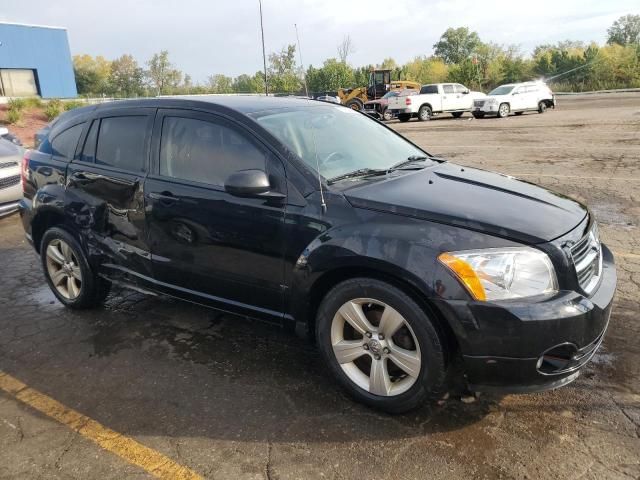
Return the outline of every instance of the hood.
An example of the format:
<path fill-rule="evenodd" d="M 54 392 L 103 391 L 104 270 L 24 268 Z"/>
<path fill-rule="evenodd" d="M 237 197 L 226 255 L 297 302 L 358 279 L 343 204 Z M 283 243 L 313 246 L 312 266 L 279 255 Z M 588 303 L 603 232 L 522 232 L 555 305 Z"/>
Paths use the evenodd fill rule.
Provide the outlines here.
<path fill-rule="evenodd" d="M 586 207 L 567 197 L 507 176 L 448 163 L 444 163 L 433 167 L 405 174 L 379 182 L 366 182 L 344 192 L 348 200 L 357 207 L 404 215 L 470 229 L 530 244 L 550 241 L 570 231 L 583 220 L 588 213 Z"/>

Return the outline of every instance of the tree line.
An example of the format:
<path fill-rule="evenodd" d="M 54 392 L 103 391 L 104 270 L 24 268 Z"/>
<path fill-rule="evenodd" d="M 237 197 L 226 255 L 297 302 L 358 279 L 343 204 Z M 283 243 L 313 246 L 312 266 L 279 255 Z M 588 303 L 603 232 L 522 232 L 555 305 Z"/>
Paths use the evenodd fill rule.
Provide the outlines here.
<path fill-rule="evenodd" d="M 393 58 L 386 58 L 379 64 L 354 67 L 348 61 L 354 50 L 354 44 L 347 35 L 337 47 L 337 56 L 324 61 L 322 66 L 302 68 L 296 63 L 296 45 L 290 45 L 268 55 L 267 74 L 269 91 L 279 93 L 303 93 L 306 86 L 310 92 L 334 92 L 341 88 L 363 86 L 367 84 L 369 72 L 373 67 L 392 69 L 392 79 L 411 80 L 423 84 L 451 81 L 461 83 L 473 89 L 489 90 L 500 84 L 543 78 L 557 91 L 581 91 L 640 87 L 640 15 L 625 15 L 614 22 L 607 32 L 607 43 L 603 46 L 570 40 L 536 46 L 531 56 L 525 56 L 517 45 L 502 45 L 482 41 L 479 35 L 465 27 L 447 29 L 433 47 L 433 54 L 420 56 L 400 66 Z M 78 55 L 73 58 L 77 88 L 80 95 L 127 97 L 183 94 L 230 93 L 260 93 L 265 91 L 263 71 L 231 77 L 220 73 L 209 76 L 205 82 L 193 82 L 192 77 L 176 68 L 170 60 L 168 50 L 155 53 L 142 67 L 132 55 L 124 55 L 111 61 L 101 56 Z"/>

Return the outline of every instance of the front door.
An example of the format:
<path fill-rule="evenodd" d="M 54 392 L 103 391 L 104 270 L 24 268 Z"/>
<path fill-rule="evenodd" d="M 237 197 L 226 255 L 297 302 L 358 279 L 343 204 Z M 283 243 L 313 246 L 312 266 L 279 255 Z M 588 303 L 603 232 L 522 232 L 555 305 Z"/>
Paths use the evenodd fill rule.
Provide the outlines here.
<path fill-rule="evenodd" d="M 122 108 L 102 111 L 99 116 L 91 120 L 80 141 L 80 148 L 67 170 L 67 191 L 65 208 L 68 216 L 75 224 L 75 228 L 86 233 L 82 237 L 87 243 L 86 248 L 91 254 L 99 257 L 102 265 L 122 272 L 135 274 L 134 278 L 151 275 L 150 254 L 147 241 L 143 194 L 142 190 L 145 173 L 147 169 L 150 140 L 155 109 L 143 108 Z"/>
<path fill-rule="evenodd" d="M 145 182 L 147 217 L 155 280 L 170 293 L 210 304 L 219 308 L 240 313 L 265 315 L 280 318 L 283 307 L 284 201 L 261 198 L 246 198 L 234 196 L 225 191 L 224 184 L 229 175 L 239 170 L 258 169 L 267 171 L 273 188 L 286 195 L 283 165 L 266 147 L 241 125 L 215 115 L 185 110 L 159 110 L 155 123 L 153 147 L 153 171 Z"/>

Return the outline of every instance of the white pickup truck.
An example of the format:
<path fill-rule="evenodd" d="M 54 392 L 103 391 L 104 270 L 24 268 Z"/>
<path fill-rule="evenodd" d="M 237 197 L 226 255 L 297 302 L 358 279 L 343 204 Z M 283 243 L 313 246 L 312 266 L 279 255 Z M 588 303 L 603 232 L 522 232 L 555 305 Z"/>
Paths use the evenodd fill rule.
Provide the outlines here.
<path fill-rule="evenodd" d="M 464 113 L 472 110 L 474 99 L 486 97 L 482 92 L 473 92 L 463 85 L 455 83 L 441 83 L 435 84 L 423 85 L 419 93 L 414 95 L 389 98 L 388 110 L 402 122 L 406 122 L 415 116 L 422 121 L 430 120 L 433 115 L 444 112 L 451 113 L 456 119 Z"/>

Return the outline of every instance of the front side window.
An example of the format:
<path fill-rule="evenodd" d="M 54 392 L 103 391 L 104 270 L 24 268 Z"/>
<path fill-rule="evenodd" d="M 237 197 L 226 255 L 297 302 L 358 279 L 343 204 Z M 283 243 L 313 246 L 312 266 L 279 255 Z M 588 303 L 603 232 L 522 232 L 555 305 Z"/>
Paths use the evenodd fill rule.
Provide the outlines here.
<path fill-rule="evenodd" d="M 96 147 L 95 164 L 105 165 L 129 171 L 138 172 L 144 169 L 145 161 L 146 143 L 148 127 L 148 116 L 123 116 L 101 118 Z"/>
<path fill-rule="evenodd" d="M 310 106 L 268 111 L 252 114 L 259 124 L 272 134 L 292 152 L 297 154 L 314 172 L 319 165 L 320 172 L 325 178 L 330 179 L 358 169 L 386 169 L 413 156 L 423 157 L 427 154 L 400 136 L 367 116 L 344 107 L 336 106 Z"/>
<path fill-rule="evenodd" d="M 84 124 L 78 124 L 58 134 L 51 142 L 51 154 L 58 156 L 63 157 L 69 160 L 73 158 Z"/>
<path fill-rule="evenodd" d="M 256 146 L 246 135 L 236 129 L 217 122 L 181 117 L 165 117 L 163 121 L 160 151 L 160 174 L 167 177 L 210 184 L 210 185 L 223 186 L 227 178 L 236 171 L 250 169 L 265 170 L 266 160 L 264 151 Z"/>
<path fill-rule="evenodd" d="M 454 87 L 455 93 L 463 93 L 468 91 L 467 87 L 466 87 L 463 85 L 459 84 L 455 84 Z"/>
<path fill-rule="evenodd" d="M 502 95 L 506 95 L 510 93 L 514 89 L 514 85 L 504 85 L 498 87 L 491 91 L 488 95 L 493 96 Z"/>
<path fill-rule="evenodd" d="M 443 92 L 446 94 L 450 94 L 454 93 L 454 89 L 453 85 L 443 85 Z"/>

